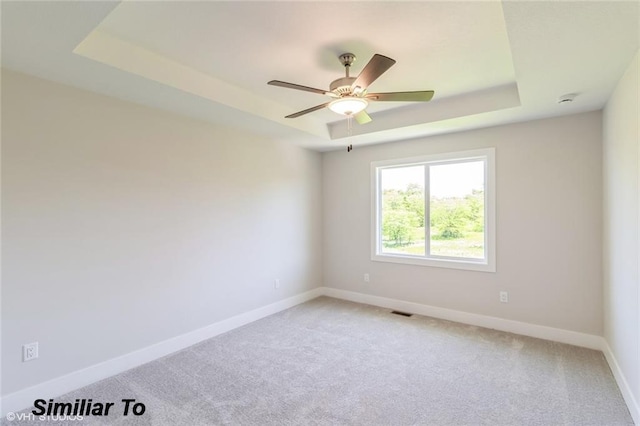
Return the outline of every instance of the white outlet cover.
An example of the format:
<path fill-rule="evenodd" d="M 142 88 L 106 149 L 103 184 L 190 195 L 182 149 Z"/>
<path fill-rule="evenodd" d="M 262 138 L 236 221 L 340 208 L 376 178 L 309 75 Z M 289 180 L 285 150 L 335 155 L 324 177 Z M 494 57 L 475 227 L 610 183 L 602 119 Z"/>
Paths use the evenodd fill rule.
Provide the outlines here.
<path fill-rule="evenodd" d="M 23 345 L 23 362 L 29 361 L 32 360 L 37 359 L 39 355 L 38 346 L 38 342 L 34 342 L 27 344 Z"/>

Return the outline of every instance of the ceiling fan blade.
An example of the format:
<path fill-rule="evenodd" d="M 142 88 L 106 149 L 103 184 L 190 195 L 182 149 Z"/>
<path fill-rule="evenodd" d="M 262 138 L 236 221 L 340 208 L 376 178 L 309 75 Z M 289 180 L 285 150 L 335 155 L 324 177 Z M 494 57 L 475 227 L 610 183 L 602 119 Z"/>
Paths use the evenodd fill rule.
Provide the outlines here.
<path fill-rule="evenodd" d="M 296 118 L 301 116 L 321 109 L 327 106 L 330 103 L 323 103 L 325 104 L 318 105 L 311 108 L 306 109 L 287 116 L 284 118 Z"/>
<path fill-rule="evenodd" d="M 392 66 L 396 63 L 396 61 L 383 55 L 375 54 L 371 60 L 367 64 L 352 84 L 351 88 L 352 92 L 363 91 L 373 82 L 378 78 Z"/>
<path fill-rule="evenodd" d="M 411 92 L 400 92 L 378 93 L 368 93 L 365 98 L 377 101 L 384 101 L 407 102 L 428 102 L 433 98 L 435 91 L 413 91 Z"/>
<path fill-rule="evenodd" d="M 368 114 L 365 110 L 363 110 L 358 113 L 354 115 L 355 120 L 360 124 L 366 124 L 372 121 L 371 117 Z"/>
<path fill-rule="evenodd" d="M 319 94 L 328 95 L 333 95 L 333 93 L 323 90 L 310 87 L 291 83 L 276 80 L 272 80 L 266 84 L 276 86 L 287 88 L 305 91 Z"/>

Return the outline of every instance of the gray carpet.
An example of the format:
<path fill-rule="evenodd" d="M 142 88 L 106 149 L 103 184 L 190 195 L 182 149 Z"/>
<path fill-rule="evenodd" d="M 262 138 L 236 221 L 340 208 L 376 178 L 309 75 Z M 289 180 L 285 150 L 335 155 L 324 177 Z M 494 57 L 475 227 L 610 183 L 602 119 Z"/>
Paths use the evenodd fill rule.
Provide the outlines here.
<path fill-rule="evenodd" d="M 224 334 L 187 349 L 58 398 L 56 402 L 86 398 L 106 402 L 132 398 L 147 405 L 144 415 L 122 417 L 122 403 L 107 417 L 87 417 L 79 424 L 194 425 L 573 425 L 633 425 L 632 420 L 602 353 L 597 351 L 415 315 L 409 318 L 393 315 L 389 310 L 322 297 Z M 3 424 L 44 424 L 39 420 L 7 423 Z M 80 422 L 49 422 L 74 425 Z"/>

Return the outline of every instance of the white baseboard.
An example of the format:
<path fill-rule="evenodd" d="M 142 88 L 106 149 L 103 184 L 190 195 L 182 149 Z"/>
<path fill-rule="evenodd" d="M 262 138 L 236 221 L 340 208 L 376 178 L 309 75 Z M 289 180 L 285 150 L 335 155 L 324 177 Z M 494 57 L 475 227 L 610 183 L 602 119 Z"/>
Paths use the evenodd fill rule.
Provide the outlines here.
<path fill-rule="evenodd" d="M 640 405 L 634 396 L 628 383 L 608 343 L 605 340 L 603 351 L 609 365 L 618 385 L 629 410 L 635 424 L 640 426 Z"/>
<path fill-rule="evenodd" d="M 593 335 L 560 329 L 494 317 L 426 305 L 417 303 L 331 288 L 323 287 L 321 292 L 327 296 L 350 301 L 382 307 L 472 325 L 533 337 L 599 350 L 603 350 L 604 340 L 601 336 Z"/>
<path fill-rule="evenodd" d="M 4 396 L 0 401 L 0 416 L 4 417 L 9 412 L 16 412 L 30 407 L 36 399 L 45 399 L 54 398 L 74 390 L 162 357 L 223 333 L 321 296 L 323 292 L 320 287 L 306 292 L 274 303 L 248 312 L 243 313 L 196 330 L 92 366 Z"/>

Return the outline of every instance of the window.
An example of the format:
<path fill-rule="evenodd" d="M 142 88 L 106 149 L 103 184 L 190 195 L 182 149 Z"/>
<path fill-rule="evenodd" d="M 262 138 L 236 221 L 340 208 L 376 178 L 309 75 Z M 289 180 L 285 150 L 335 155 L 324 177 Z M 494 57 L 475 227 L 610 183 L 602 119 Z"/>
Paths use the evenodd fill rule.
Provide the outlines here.
<path fill-rule="evenodd" d="M 372 163 L 372 260 L 461 269 L 495 272 L 495 241 L 494 148 Z"/>

